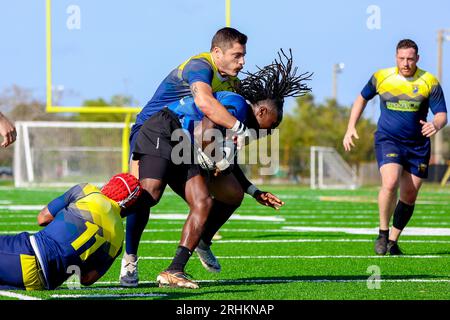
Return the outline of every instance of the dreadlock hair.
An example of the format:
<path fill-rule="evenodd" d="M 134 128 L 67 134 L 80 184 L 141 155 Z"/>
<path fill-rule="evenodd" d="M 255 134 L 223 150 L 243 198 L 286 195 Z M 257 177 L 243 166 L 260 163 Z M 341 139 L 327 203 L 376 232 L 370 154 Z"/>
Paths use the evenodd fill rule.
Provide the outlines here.
<path fill-rule="evenodd" d="M 298 68 L 293 66 L 292 50 L 289 48 L 289 57 L 281 48 L 278 54 L 279 60 L 275 59 L 273 63 L 262 68 L 257 66 L 258 70 L 254 73 L 246 72 L 242 72 L 247 76 L 235 86 L 236 93 L 242 96 L 252 104 L 258 104 L 262 102 L 268 102 L 273 105 L 276 109 L 278 116 L 276 127 L 282 121 L 284 100 L 285 97 L 299 97 L 311 92 L 311 88 L 303 82 L 311 80 L 313 73 L 307 72 L 297 75 Z"/>

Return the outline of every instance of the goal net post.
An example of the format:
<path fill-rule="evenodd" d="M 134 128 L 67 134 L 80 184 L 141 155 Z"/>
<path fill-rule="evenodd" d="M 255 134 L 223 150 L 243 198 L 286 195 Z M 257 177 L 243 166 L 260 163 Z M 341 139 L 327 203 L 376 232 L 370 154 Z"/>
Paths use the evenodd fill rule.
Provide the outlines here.
<path fill-rule="evenodd" d="M 359 186 L 357 182 L 358 180 L 356 172 L 340 155 L 333 147 L 312 146 L 310 149 L 310 185 L 311 189 L 354 189 Z"/>
<path fill-rule="evenodd" d="M 16 187 L 45 186 L 70 186 L 83 182 L 102 184 L 113 175 L 121 171 L 122 149 L 122 133 L 125 127 L 125 123 L 79 122 L 59 122 L 31 121 L 21 122 L 15 122 L 17 133 L 17 139 L 14 152 L 14 179 Z"/>

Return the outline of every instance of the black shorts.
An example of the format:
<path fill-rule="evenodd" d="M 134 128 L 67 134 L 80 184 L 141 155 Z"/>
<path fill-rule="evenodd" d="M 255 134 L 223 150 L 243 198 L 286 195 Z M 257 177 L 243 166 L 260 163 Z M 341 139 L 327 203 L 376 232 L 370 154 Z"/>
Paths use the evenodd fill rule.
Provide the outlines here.
<path fill-rule="evenodd" d="M 185 164 L 175 165 L 169 160 L 160 157 L 149 155 L 141 155 L 139 159 L 139 176 L 140 180 L 147 178 L 155 179 L 163 181 L 167 183 L 172 187 L 176 186 L 180 186 L 193 177 L 202 174 L 200 167 L 197 165 L 189 165 Z"/>
<path fill-rule="evenodd" d="M 182 129 L 180 122 L 174 113 L 167 109 L 163 109 L 152 116 L 143 124 L 139 131 L 134 147 L 133 156 L 133 160 L 139 160 L 139 175 L 140 179 L 149 178 L 157 179 L 169 182 L 176 180 L 185 182 L 194 176 L 201 174 L 201 169 L 198 164 L 194 163 L 191 143 L 189 137 L 185 135 L 178 140 L 172 141 L 172 133 L 178 129 Z M 189 150 L 188 158 L 183 158 L 183 150 Z M 181 150 L 181 152 L 175 152 L 172 156 L 172 150 L 177 147 L 176 151 Z"/>

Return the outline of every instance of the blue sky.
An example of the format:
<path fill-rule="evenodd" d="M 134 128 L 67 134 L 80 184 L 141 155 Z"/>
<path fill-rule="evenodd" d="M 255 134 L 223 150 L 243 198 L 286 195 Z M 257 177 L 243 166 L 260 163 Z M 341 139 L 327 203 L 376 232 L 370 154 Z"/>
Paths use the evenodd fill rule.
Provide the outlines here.
<path fill-rule="evenodd" d="M 317 101 L 323 101 L 332 94 L 332 64 L 343 62 L 346 67 L 338 77 L 338 101 L 349 106 L 374 71 L 394 65 L 395 46 L 401 38 L 411 38 L 418 43 L 421 56 L 419 67 L 437 74 L 437 30 L 443 28 L 450 29 L 450 1 L 440 0 L 417 1 L 385 0 L 361 0 L 339 1 L 324 0 L 306 1 L 283 0 L 271 1 L 232 0 L 232 12 L 231 25 L 249 36 L 245 69 L 253 71 L 256 65 L 265 65 L 273 60 L 279 48 L 292 48 L 295 62 L 300 71 L 311 71 L 315 73 L 311 85 Z M 87 0 L 52 0 L 53 43 L 53 85 L 64 85 L 65 90 L 61 105 L 78 105 L 85 99 L 101 97 L 108 99 L 115 94 L 131 94 L 141 105 L 147 102 L 162 79 L 176 66 L 192 55 L 209 50 L 210 41 L 215 31 L 225 25 L 225 0 L 135 0 L 125 1 Z M 45 0 L 0 0 L 0 91 L 14 84 L 31 89 L 35 97 L 45 101 Z M 442 84 L 448 98 L 450 90 L 450 41 L 444 44 L 444 76 Z M 80 29 L 68 30 L 66 23 L 70 15 L 66 11 L 71 4 L 80 7 Z M 377 117 L 378 107 L 373 105 L 364 112 L 367 117 Z M 371 5 L 380 11 L 379 20 L 370 20 L 374 17 Z M 379 22 L 379 28 L 368 28 L 367 20 Z M 288 109 L 294 101 L 288 100 Z"/>

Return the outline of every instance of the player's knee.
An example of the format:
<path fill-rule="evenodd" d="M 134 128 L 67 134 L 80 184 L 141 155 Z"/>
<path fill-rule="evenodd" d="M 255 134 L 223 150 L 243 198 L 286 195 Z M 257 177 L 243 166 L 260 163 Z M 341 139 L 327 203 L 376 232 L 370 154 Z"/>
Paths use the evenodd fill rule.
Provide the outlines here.
<path fill-rule="evenodd" d="M 147 191 L 148 195 L 148 199 L 150 200 L 152 206 L 156 205 L 160 200 L 164 189 L 161 183 L 157 183 L 152 179 L 144 179 L 142 180 L 141 181 L 141 185 L 143 189 Z"/>
<path fill-rule="evenodd" d="M 401 194 L 400 192 L 400 198 L 402 201 L 403 202 L 409 205 L 414 205 L 416 201 L 417 197 L 417 191 L 415 190 L 405 191 L 402 190 Z"/>
<path fill-rule="evenodd" d="M 194 199 L 190 205 L 192 211 L 193 210 L 198 211 L 204 213 L 209 213 L 213 205 L 213 201 L 211 197 L 208 195 L 204 195 L 206 196 L 199 196 Z"/>
<path fill-rule="evenodd" d="M 413 205 L 416 201 L 419 189 L 415 187 L 415 186 L 411 184 L 412 185 L 402 185 L 400 189 L 400 199 L 405 203 L 409 205 Z"/>
<path fill-rule="evenodd" d="M 398 180 L 394 178 L 388 177 L 387 177 L 383 179 L 382 186 L 383 189 L 388 192 L 396 192 L 396 191 L 398 187 Z"/>

